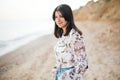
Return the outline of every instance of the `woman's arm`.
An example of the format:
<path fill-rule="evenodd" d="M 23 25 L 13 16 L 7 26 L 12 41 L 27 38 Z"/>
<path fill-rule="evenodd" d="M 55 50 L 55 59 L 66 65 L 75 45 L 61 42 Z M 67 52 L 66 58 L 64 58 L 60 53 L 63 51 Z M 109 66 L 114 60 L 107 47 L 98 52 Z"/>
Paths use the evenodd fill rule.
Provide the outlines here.
<path fill-rule="evenodd" d="M 75 73 L 80 74 L 84 74 L 84 73 L 88 67 L 88 64 L 86 56 L 87 56 L 85 49 L 85 45 L 83 39 L 83 37 L 81 36 L 76 36 L 78 37 L 74 37 L 73 41 L 74 39 L 73 44 L 73 51 L 75 63 Z"/>

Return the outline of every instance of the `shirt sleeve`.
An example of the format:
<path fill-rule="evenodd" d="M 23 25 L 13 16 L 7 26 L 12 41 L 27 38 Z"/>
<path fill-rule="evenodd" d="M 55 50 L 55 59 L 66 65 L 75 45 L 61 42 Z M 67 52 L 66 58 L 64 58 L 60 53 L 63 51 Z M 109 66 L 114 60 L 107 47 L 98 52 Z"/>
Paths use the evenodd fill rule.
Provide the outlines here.
<path fill-rule="evenodd" d="M 56 57 L 58 56 L 55 54 L 56 61 L 54 67 L 53 65 L 52 71 L 56 71 L 58 63 L 58 61 Z"/>
<path fill-rule="evenodd" d="M 75 73 L 80 74 L 84 74 L 84 73 L 88 67 L 87 57 L 86 59 L 87 55 L 85 50 L 85 46 L 84 41 L 82 36 L 76 36 L 78 37 L 74 37 L 73 41 L 72 45 L 73 43 L 73 51 L 75 63 Z"/>

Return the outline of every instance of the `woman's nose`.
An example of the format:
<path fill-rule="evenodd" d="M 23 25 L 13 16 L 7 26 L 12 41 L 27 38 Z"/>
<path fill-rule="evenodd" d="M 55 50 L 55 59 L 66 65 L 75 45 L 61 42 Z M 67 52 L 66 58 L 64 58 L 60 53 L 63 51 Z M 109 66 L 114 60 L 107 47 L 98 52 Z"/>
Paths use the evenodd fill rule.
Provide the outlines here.
<path fill-rule="evenodd" d="M 60 18 L 57 18 L 58 23 L 60 20 Z"/>

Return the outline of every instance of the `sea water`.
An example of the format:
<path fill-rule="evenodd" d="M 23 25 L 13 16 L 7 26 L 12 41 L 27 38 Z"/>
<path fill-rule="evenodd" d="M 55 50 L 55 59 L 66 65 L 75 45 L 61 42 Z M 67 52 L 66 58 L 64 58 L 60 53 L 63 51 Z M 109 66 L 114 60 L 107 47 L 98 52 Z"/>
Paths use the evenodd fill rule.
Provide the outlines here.
<path fill-rule="evenodd" d="M 0 21 L 0 56 L 1 56 L 14 50 L 32 41 L 33 40 L 37 39 L 38 37 L 43 36 L 47 34 L 49 34 L 53 32 L 54 25 L 53 22 L 48 20 L 49 21 L 20 21 L 22 22 L 18 21 L 13 21 L 15 22 L 11 21 L 7 22 L 8 21 Z"/>

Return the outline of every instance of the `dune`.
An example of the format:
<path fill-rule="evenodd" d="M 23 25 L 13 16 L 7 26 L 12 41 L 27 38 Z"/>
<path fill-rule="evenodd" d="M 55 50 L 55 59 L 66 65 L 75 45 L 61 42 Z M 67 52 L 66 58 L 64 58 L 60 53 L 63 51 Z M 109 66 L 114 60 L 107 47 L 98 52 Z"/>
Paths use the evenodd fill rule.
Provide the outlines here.
<path fill-rule="evenodd" d="M 107 21 L 116 20 L 120 20 L 120 11 L 118 10 L 120 7 L 120 0 L 99 0 L 95 2 L 93 1 L 95 0 L 92 0 L 88 2 L 85 6 L 82 6 L 78 9 L 74 10 L 74 14 L 76 22 L 77 21 L 84 21 L 88 20 L 97 21 Z"/>
<path fill-rule="evenodd" d="M 88 58 L 89 67 L 86 73 L 85 74 L 85 80 L 120 80 L 120 71 L 119 73 L 120 69 L 119 67 L 120 65 L 120 36 L 119 38 L 120 30 L 120 23 L 119 21 L 103 22 L 95 22 L 87 21 L 89 22 L 78 23 L 80 26 L 80 24 L 84 26 L 83 30 L 85 33 L 86 47 Z"/>

